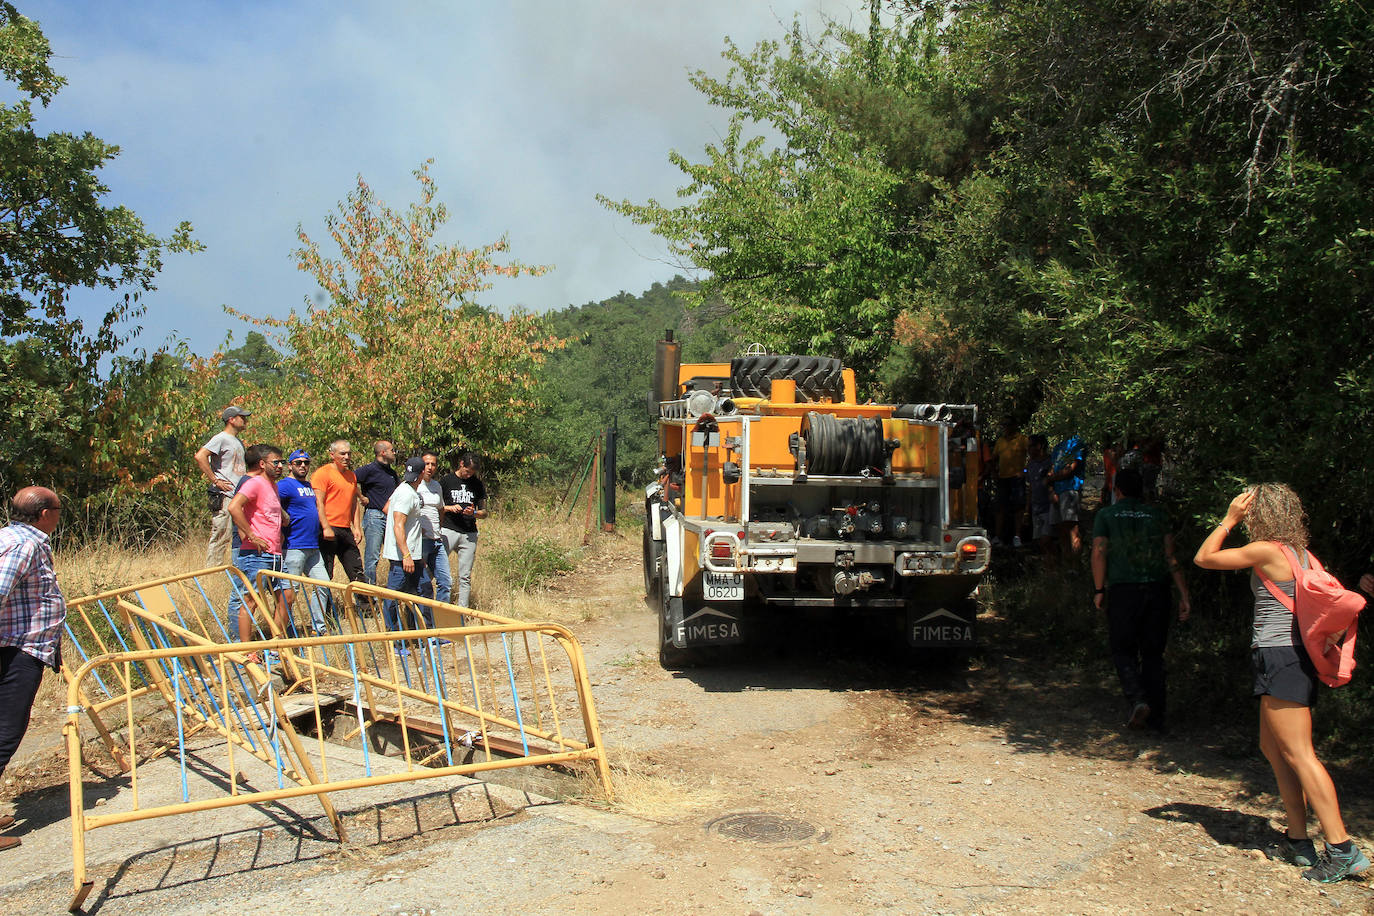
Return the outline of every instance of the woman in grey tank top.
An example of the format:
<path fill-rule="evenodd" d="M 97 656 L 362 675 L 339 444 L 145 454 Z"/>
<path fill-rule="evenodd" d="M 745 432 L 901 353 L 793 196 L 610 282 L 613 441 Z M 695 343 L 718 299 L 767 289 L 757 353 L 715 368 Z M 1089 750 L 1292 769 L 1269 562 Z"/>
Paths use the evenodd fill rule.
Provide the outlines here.
<path fill-rule="evenodd" d="M 1293 614 L 1272 595 L 1259 579 L 1261 574 L 1290 596 L 1295 593 L 1295 573 L 1281 544 L 1293 549 L 1306 569 L 1308 535 L 1304 510 L 1297 495 L 1284 484 L 1259 484 L 1238 495 L 1228 507 L 1224 521 L 1209 534 L 1195 555 L 1195 564 L 1209 570 L 1250 570 L 1256 609 L 1252 626 L 1252 663 L 1255 693 L 1260 703 L 1260 747 L 1275 774 L 1288 821 L 1284 838 L 1266 852 L 1306 868 L 1302 877 L 1327 884 L 1368 869 L 1369 861 L 1352 842 L 1343 822 L 1334 784 L 1315 752 L 1311 738 L 1311 706 L 1318 688 L 1313 667 L 1301 644 Z M 1325 853 L 1319 860 L 1307 829 L 1308 805 L 1317 816 L 1325 841 Z M 1250 540 L 1244 546 L 1228 549 L 1223 546 L 1230 532 L 1244 520 Z"/>

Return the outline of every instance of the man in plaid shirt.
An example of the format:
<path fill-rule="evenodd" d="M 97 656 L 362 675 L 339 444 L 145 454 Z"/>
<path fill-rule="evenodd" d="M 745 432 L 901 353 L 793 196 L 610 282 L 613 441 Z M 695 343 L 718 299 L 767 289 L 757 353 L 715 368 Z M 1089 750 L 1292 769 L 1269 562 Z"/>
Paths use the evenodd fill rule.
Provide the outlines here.
<path fill-rule="evenodd" d="M 44 487 L 27 487 L 17 492 L 11 500 L 10 525 L 0 531 L 0 776 L 25 735 L 44 666 L 59 667 L 61 632 L 67 610 L 55 574 L 49 539 L 58 526 L 62 504 L 54 492 Z M 0 851 L 21 845 L 18 837 L 0 836 Z M 15 823 L 12 815 L 0 816 L 0 831 Z"/>

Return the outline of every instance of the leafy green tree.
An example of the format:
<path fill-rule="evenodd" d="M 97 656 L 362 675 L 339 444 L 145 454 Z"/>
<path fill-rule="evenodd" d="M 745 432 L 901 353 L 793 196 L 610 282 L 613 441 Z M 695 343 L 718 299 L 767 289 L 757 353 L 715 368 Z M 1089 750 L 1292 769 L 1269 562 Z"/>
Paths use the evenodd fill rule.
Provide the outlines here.
<path fill-rule="evenodd" d="M 663 236 L 678 255 L 709 273 L 702 295 L 719 294 L 734 307 L 744 335 L 777 351 L 841 356 L 867 378 L 887 354 L 901 289 L 925 268 L 926 255 L 917 243 L 916 222 L 939 172 L 952 168 L 961 133 L 959 125 L 918 93 L 934 63 L 930 24 L 922 20 L 907 30 L 890 33 L 876 26 L 869 36 L 834 25 L 814 44 L 796 24 L 782 42 L 764 42 L 748 53 L 728 41 L 723 55 L 731 67 L 722 79 L 698 71 L 690 79 L 711 103 L 732 111 L 729 128 L 720 143 L 707 146 L 702 163 L 674 151 L 669 158 L 686 176 L 679 206 L 601 199 L 606 205 Z M 869 141 L 866 129 L 888 134 L 894 150 Z"/>
<path fill-rule="evenodd" d="M 741 324 L 775 349 L 805 349 L 843 356 L 893 399 L 974 399 L 991 415 L 1014 414 L 1052 433 L 1081 432 L 1101 442 L 1147 431 L 1167 438 L 1195 516 L 1243 478 L 1280 477 L 1300 486 L 1321 528 L 1340 521 L 1351 559 L 1374 547 L 1374 518 L 1327 484 L 1338 476 L 1366 489 L 1363 456 L 1371 446 L 1371 200 L 1374 21 L 1357 2 L 1333 2 L 1311 10 L 1282 3 L 1120 0 L 1085 5 L 1064 0 L 990 0 L 961 4 L 909 3 L 890 27 L 873 17 L 867 34 L 834 26 L 814 42 L 797 30 L 746 53 L 727 43 L 725 78 L 693 77 L 708 100 L 732 112 L 731 129 L 698 163 L 670 154 L 687 178 L 680 205 L 616 203 L 615 209 L 651 227 L 711 276 L 710 285 L 738 307 Z"/>
<path fill-rule="evenodd" d="M 449 216 L 425 165 L 415 171 L 421 197 L 403 212 L 379 201 L 363 179 L 325 222 L 338 256 L 329 255 L 301 228 L 297 265 L 314 278 L 329 300 L 283 318 L 241 316 L 255 325 L 274 329 L 283 350 L 280 380 L 244 395 L 262 435 L 318 450 L 337 437 L 352 439 L 364 453 L 368 442 L 381 437 L 395 442 L 402 452 L 423 447 L 446 453 L 463 446 L 481 452 L 496 470 L 519 462 L 530 449 L 535 369 L 557 342 L 540 331 L 534 317 L 518 312 L 506 318 L 478 306 L 474 297 L 490 287 L 493 278 L 540 274 L 547 268 L 497 260 L 509 250 L 505 239 L 474 249 L 436 241 Z"/>
<path fill-rule="evenodd" d="M 241 345 L 224 351 L 220 360 L 216 382 L 208 397 L 207 408 L 209 413 L 217 415 L 223 408 L 242 396 L 248 390 L 278 385 L 283 377 L 282 354 L 273 347 L 265 335 L 257 331 L 248 331 Z"/>
<path fill-rule="evenodd" d="M 131 386 L 145 390 L 172 383 L 164 368 L 178 362 L 173 354 L 139 354 L 116 361 L 110 373 L 102 374 L 102 367 L 138 333 L 128 325 L 142 314 L 140 295 L 152 288 L 164 252 L 196 249 L 185 222 L 166 240 L 153 235 L 127 207 L 105 205 L 108 189 L 99 179 L 98 170 L 118 153 L 118 148 L 90 134 L 36 132 L 34 103 L 45 107 L 66 82 L 50 67 L 52 48 L 36 23 L 20 15 L 12 4 L 0 1 L 0 70 L 18 94 L 17 100 L 0 106 L 0 401 L 13 406 L 0 416 L 0 479 L 10 486 L 36 480 L 59 482 L 65 491 L 82 495 L 121 480 L 96 453 L 121 432 L 103 425 L 104 407 Z M 115 301 L 93 329 L 66 313 L 68 292 L 79 287 L 110 292 Z"/>

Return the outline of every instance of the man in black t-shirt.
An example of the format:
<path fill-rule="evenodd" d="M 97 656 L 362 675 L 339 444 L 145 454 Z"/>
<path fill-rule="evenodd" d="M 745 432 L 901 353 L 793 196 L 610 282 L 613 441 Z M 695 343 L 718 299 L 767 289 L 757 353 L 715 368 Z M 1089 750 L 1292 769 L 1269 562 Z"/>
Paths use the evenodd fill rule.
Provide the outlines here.
<path fill-rule="evenodd" d="M 387 515 L 384 510 L 388 500 L 399 483 L 399 478 L 394 466 L 396 454 L 393 444 L 382 439 L 374 443 L 374 460 L 355 471 L 364 507 L 363 514 L 364 549 L 364 577 L 370 584 L 377 584 L 377 570 L 387 525 Z"/>
<path fill-rule="evenodd" d="M 478 538 L 477 519 L 487 518 L 485 486 L 478 476 L 478 458 L 470 452 L 463 452 L 457 458 L 453 471 L 439 480 L 444 502 L 441 523 L 441 532 L 448 552 L 457 554 L 456 564 L 457 592 L 457 604 L 462 607 L 470 607 L 471 574 L 476 552 Z"/>

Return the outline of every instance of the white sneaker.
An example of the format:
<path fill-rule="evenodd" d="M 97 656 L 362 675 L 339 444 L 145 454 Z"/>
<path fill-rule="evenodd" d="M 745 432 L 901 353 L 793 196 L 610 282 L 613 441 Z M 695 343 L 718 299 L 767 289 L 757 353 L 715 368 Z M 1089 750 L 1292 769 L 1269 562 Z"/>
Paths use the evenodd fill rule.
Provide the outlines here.
<path fill-rule="evenodd" d="M 1022 539 L 1018 536 L 1013 536 L 1013 547 L 1019 548 L 1023 546 Z"/>

